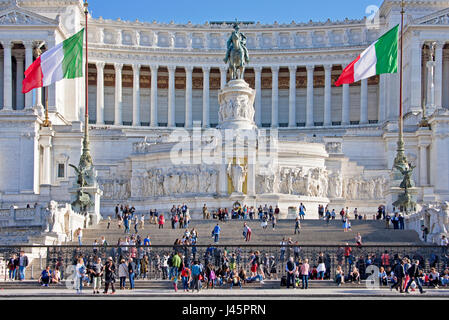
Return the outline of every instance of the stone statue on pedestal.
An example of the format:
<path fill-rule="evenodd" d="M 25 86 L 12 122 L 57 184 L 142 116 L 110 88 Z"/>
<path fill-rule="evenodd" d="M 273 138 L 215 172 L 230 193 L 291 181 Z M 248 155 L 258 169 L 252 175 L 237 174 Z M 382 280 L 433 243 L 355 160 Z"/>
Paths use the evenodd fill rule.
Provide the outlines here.
<path fill-rule="evenodd" d="M 233 186 L 235 192 L 239 193 L 243 193 L 243 184 L 246 177 L 247 170 L 247 166 L 242 166 L 237 159 L 237 163 L 233 165 L 233 164 L 229 163 L 227 170 L 228 175 L 231 179 Z"/>

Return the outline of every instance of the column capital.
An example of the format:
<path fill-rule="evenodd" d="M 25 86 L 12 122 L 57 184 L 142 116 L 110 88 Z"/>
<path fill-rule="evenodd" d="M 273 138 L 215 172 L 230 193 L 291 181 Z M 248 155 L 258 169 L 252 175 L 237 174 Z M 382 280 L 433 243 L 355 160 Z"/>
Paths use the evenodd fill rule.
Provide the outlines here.
<path fill-rule="evenodd" d="M 22 42 L 26 49 L 32 49 L 34 44 L 34 40 L 23 40 Z"/>
<path fill-rule="evenodd" d="M 271 71 L 274 73 L 278 73 L 280 68 L 280 66 L 271 66 Z"/>
<path fill-rule="evenodd" d="M 99 61 L 95 63 L 97 64 L 96 65 L 97 71 L 101 70 L 105 70 L 104 69 L 106 63 L 103 61 Z"/>
<path fill-rule="evenodd" d="M 326 64 L 324 65 L 323 66 L 325 71 L 330 72 L 328 71 L 332 71 L 332 69 L 333 65 L 331 64 Z"/>
<path fill-rule="evenodd" d="M 254 66 L 253 68 L 256 74 L 257 73 L 261 73 L 263 68 L 261 67 L 263 66 Z"/>
<path fill-rule="evenodd" d="M 306 65 L 306 68 L 307 72 L 313 72 L 315 68 L 315 65 Z"/>
<path fill-rule="evenodd" d="M 185 72 L 188 73 L 192 73 L 194 68 L 193 66 L 189 65 L 188 66 L 184 66 Z"/>
<path fill-rule="evenodd" d="M 174 65 L 168 65 L 167 67 L 168 71 L 173 73 L 174 71 L 175 73 L 176 67 L 175 65 Z"/>
<path fill-rule="evenodd" d="M 296 73 L 297 71 L 297 66 L 295 65 L 290 65 L 292 66 L 288 66 L 288 68 L 291 74 L 292 73 Z"/>
<path fill-rule="evenodd" d="M 203 73 L 210 73 L 211 67 L 212 66 L 204 66 L 202 67 Z"/>
<path fill-rule="evenodd" d="M 226 73 L 228 70 L 228 66 L 226 65 L 223 66 L 222 64 L 219 68 L 221 73 Z"/>
<path fill-rule="evenodd" d="M 4 49 L 8 49 L 11 50 L 14 44 L 12 41 L 13 40 L 1 40 L 0 42 L 2 45 Z"/>
<path fill-rule="evenodd" d="M 114 63 L 114 67 L 116 71 L 122 71 L 123 65 L 125 64 L 121 63 Z"/>
<path fill-rule="evenodd" d="M 151 73 L 157 72 L 159 68 L 159 65 L 155 64 L 150 64 L 150 67 Z"/>
<path fill-rule="evenodd" d="M 133 73 L 134 72 L 139 72 L 141 68 L 141 64 L 137 63 L 136 64 L 132 64 Z"/>

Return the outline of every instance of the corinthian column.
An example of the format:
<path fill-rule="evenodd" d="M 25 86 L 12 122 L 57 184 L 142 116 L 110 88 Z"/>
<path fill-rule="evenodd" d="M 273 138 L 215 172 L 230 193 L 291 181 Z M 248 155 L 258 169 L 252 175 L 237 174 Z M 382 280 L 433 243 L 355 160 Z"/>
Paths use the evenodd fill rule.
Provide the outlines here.
<path fill-rule="evenodd" d="M 115 109 L 114 124 L 117 125 L 122 125 L 122 105 L 123 101 L 122 92 L 122 72 L 123 64 L 121 63 L 116 63 L 114 64 L 115 70 Z"/>
<path fill-rule="evenodd" d="M 168 97 L 168 127 L 174 127 L 176 126 L 175 119 L 175 76 L 176 66 L 168 66 L 169 76 Z"/>
<path fill-rule="evenodd" d="M 4 82 L 3 80 L 4 90 L 3 94 L 4 99 L 3 104 L 3 110 L 12 110 L 12 70 L 11 49 L 12 43 L 9 41 L 2 42 L 4 50 Z"/>
<path fill-rule="evenodd" d="M 332 97 L 331 93 L 332 87 L 331 81 L 332 65 L 330 64 L 328 65 L 324 65 L 325 75 L 325 83 L 324 104 L 324 126 L 331 126 L 331 101 Z"/>
<path fill-rule="evenodd" d="M 158 65 L 152 65 L 150 66 L 151 72 L 151 108 L 150 112 L 151 116 L 150 126 L 153 127 L 157 127 L 158 125 L 157 109 L 158 91 Z"/>
<path fill-rule="evenodd" d="M 24 78 L 24 59 L 25 57 L 22 52 L 17 54 L 15 54 L 16 62 L 16 71 L 17 69 L 16 76 L 16 110 L 20 110 L 24 109 L 25 105 L 25 97 L 23 93 L 22 92 L 22 82 Z"/>
<path fill-rule="evenodd" d="M 96 122 L 101 125 L 104 124 L 104 72 L 105 62 L 96 62 L 97 74 L 97 107 L 96 105 L 97 111 L 97 117 Z"/>
<path fill-rule="evenodd" d="M 289 127 L 296 127 L 296 77 L 297 67 L 296 65 L 294 66 L 289 66 L 290 77 L 289 90 Z"/>
<path fill-rule="evenodd" d="M 363 79 L 362 81 L 361 79 L 361 100 L 360 119 L 360 124 L 367 124 L 368 122 L 368 81 L 367 79 Z"/>
<path fill-rule="evenodd" d="M 220 66 L 220 86 L 222 90 L 226 84 L 227 76 L 228 67 L 226 66 Z"/>
<path fill-rule="evenodd" d="M 279 66 L 273 66 L 271 67 L 272 73 L 272 114 L 271 127 L 273 128 L 277 128 L 278 126 L 278 109 L 279 97 L 278 90 L 279 84 L 278 82 Z"/>
<path fill-rule="evenodd" d="M 443 50 L 444 42 L 437 42 L 435 48 L 435 104 L 437 108 L 441 108 L 442 106 L 442 92 L 443 70 Z"/>
<path fill-rule="evenodd" d="M 313 113 L 314 105 L 314 65 L 308 65 L 306 66 L 307 72 L 307 96 L 306 117 L 306 127 L 313 127 L 314 125 L 314 117 Z"/>
<path fill-rule="evenodd" d="M 186 96 L 185 117 L 185 128 L 191 128 L 192 126 L 192 80 L 193 66 L 187 66 L 185 67 L 186 77 Z"/>
<path fill-rule="evenodd" d="M 27 69 L 33 62 L 33 41 L 24 41 L 25 51 L 25 69 Z M 25 109 L 32 108 L 33 104 L 32 99 L 32 91 L 31 91 L 25 94 Z"/>
<path fill-rule="evenodd" d="M 203 66 L 203 127 L 207 129 L 210 125 L 210 91 L 210 68 L 209 66 L 205 66 L 204 68 Z"/>
<path fill-rule="evenodd" d="M 261 89 L 261 77 L 262 67 L 260 66 L 256 66 L 255 68 L 254 66 L 255 76 L 255 89 L 256 93 L 255 102 L 255 121 L 257 126 L 260 127 L 262 126 L 261 113 L 262 100 Z"/>
<path fill-rule="evenodd" d="M 132 65 L 133 71 L 133 120 L 132 125 L 135 126 L 139 126 L 140 124 L 140 71 L 141 65 L 139 64 L 134 64 Z"/>

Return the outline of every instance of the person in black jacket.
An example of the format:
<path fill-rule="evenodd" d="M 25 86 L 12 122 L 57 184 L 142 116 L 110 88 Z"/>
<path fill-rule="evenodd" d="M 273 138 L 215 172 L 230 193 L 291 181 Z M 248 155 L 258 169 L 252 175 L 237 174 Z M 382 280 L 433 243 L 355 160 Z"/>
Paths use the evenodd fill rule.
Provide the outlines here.
<path fill-rule="evenodd" d="M 419 276 L 419 260 L 415 260 L 413 265 L 409 268 L 407 272 L 410 278 L 410 279 L 405 289 L 405 293 L 409 293 L 409 291 L 408 290 L 412 282 L 415 281 L 415 282 L 418 287 L 421 294 L 425 293 L 425 291 L 423 291 L 422 287 L 418 278 Z"/>
<path fill-rule="evenodd" d="M 290 286 L 290 284 L 292 284 L 294 289 L 295 287 L 295 281 L 296 265 L 294 262 L 294 261 L 293 257 L 290 257 L 290 258 L 286 265 L 287 279 L 287 290 Z"/>
<path fill-rule="evenodd" d="M 394 289 L 398 290 L 399 287 L 401 293 L 403 293 L 403 284 L 405 276 L 404 265 L 404 260 L 399 261 L 401 262 L 397 261 L 393 268 L 394 275 L 396 278 L 396 282 L 392 285 L 390 289 L 392 290 Z"/>
<path fill-rule="evenodd" d="M 111 285 L 112 291 L 111 295 L 115 293 L 115 290 L 114 285 L 116 277 L 115 270 L 116 270 L 115 265 L 113 262 L 112 257 L 109 257 L 106 263 L 104 268 L 105 276 L 105 288 L 103 293 L 107 295 L 108 291 L 109 285 Z"/>

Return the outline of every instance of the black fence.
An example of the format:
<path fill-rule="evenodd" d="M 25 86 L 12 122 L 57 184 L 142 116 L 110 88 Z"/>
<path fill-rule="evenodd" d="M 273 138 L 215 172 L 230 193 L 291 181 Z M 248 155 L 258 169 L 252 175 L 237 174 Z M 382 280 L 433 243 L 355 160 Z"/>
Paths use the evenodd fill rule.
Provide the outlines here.
<path fill-rule="evenodd" d="M 326 268 L 325 278 L 333 279 L 336 268 L 339 264 L 343 269 L 344 273 L 348 274 L 353 265 L 359 269 L 362 280 L 367 278 L 366 268 L 370 265 L 387 268 L 392 267 L 396 260 L 406 257 L 412 260 L 419 260 L 422 271 L 429 272 L 431 267 L 436 268 L 438 272 L 443 273 L 445 269 L 449 267 L 449 259 L 445 247 L 437 246 L 350 246 L 351 252 L 349 256 L 345 254 L 345 246 L 332 246 L 306 245 L 302 246 L 288 245 L 284 246 L 276 245 L 251 245 L 181 246 L 163 246 L 159 245 L 145 246 L 134 245 L 122 246 L 75 246 L 61 245 L 59 246 L 6 246 L 0 247 L 0 254 L 6 262 L 14 254 L 18 255 L 21 250 L 29 252 L 31 247 L 35 251 L 40 251 L 43 257 L 39 264 L 44 268 L 48 265 L 52 270 L 57 267 L 63 276 L 66 268 L 75 265 L 79 258 L 83 258 L 87 267 L 99 257 L 104 262 L 111 256 L 116 266 L 124 259 L 133 258 L 137 266 L 137 278 L 156 279 L 166 279 L 168 274 L 167 261 L 170 254 L 181 251 L 184 264 L 191 266 L 196 259 L 205 266 L 211 264 L 217 269 L 227 266 L 235 267 L 238 272 L 242 267 L 246 272 L 250 272 L 250 264 L 253 253 L 258 250 L 261 264 L 261 269 L 267 278 L 275 273 L 279 276 L 284 274 L 287 261 L 291 256 L 297 261 L 308 259 L 311 269 L 318 266 L 320 252 Z M 41 266 L 33 265 L 35 270 Z"/>

